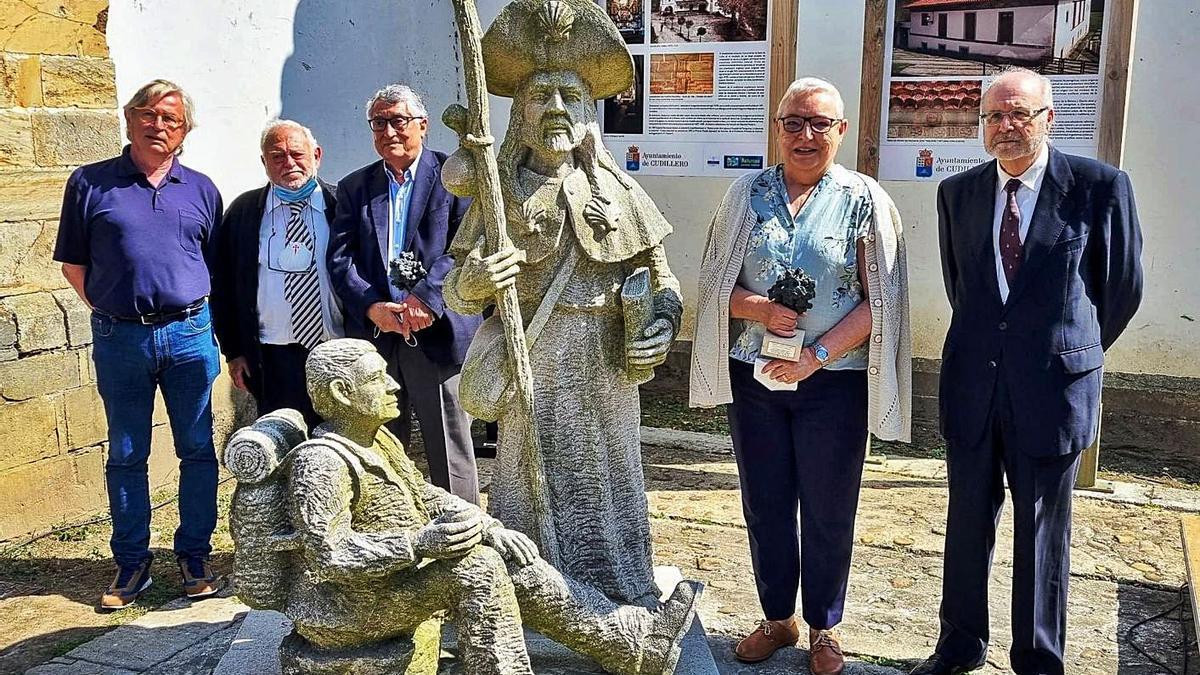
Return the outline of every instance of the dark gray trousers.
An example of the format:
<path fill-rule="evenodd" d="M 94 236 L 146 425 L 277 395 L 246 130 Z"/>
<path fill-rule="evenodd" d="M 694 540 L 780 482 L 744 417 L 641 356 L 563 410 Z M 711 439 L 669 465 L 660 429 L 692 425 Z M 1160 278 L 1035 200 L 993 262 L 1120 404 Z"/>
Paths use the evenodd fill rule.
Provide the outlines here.
<path fill-rule="evenodd" d="M 422 434 L 429 468 L 430 482 L 473 504 L 479 503 L 478 477 L 470 426 L 471 420 L 460 404 L 458 393 L 460 366 L 442 366 L 430 360 L 420 348 L 410 346 L 398 337 L 390 354 L 384 354 L 390 375 L 403 387 L 398 396 L 401 415 L 387 426 L 407 448 L 411 434 L 411 414 L 415 410 Z"/>

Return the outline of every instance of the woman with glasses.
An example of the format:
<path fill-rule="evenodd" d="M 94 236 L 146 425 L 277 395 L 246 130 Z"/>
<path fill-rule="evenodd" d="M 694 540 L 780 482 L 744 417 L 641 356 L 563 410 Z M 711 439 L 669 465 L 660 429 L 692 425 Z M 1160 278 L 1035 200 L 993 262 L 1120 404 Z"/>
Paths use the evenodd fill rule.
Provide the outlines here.
<path fill-rule="evenodd" d="M 868 432 L 886 440 L 909 439 L 911 374 L 905 253 L 900 219 L 892 201 L 874 180 L 833 163 L 848 126 L 840 93 L 829 82 L 805 77 L 792 83 L 777 107 L 779 164 L 735 181 L 714 216 L 701 266 L 696 334 L 693 344 L 690 399 L 692 406 L 727 405 L 756 582 L 764 618 L 734 649 L 738 660 L 756 663 L 799 641 L 800 627 L 794 615 L 798 588 L 803 580 L 802 617 L 808 626 L 810 669 L 815 675 L 839 674 L 843 667 L 842 649 L 830 630 L 841 621 L 849 577 L 855 516 Z"/>

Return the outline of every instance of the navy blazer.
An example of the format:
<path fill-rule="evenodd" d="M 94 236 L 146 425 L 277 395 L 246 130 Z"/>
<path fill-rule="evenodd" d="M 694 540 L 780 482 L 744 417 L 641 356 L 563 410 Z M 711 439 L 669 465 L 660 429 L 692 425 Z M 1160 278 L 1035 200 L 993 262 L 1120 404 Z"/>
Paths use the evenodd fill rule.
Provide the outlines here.
<path fill-rule="evenodd" d="M 214 266 L 212 295 L 210 299 L 214 331 L 226 360 L 245 357 L 251 373 L 249 386 L 256 397 L 261 397 L 261 356 L 259 340 L 259 319 L 258 296 L 260 237 L 264 210 L 271 184 L 245 192 L 235 199 L 226 212 L 216 236 L 214 252 L 218 264 Z M 332 223 L 337 208 L 333 186 L 317 178 L 325 200 L 325 215 L 327 222 Z"/>
<path fill-rule="evenodd" d="M 984 434 L 998 379 L 1002 377 L 1013 404 L 1009 413 L 1017 445 L 1032 457 L 1050 457 L 1078 451 L 1093 443 L 1097 434 L 1104 352 L 1120 336 L 1142 300 L 1141 237 L 1130 180 L 1124 172 L 1090 159 L 1064 154 L 1051 147 L 1046 171 L 1023 248 L 1024 259 L 1005 303 L 1000 302 L 992 235 L 998 177 L 995 160 L 944 180 L 938 190 L 939 237 L 945 286 L 953 312 L 942 355 L 939 398 L 942 434 L 953 444 L 974 445 Z"/>
<path fill-rule="evenodd" d="M 375 325 L 367 316 L 367 310 L 373 303 L 391 301 L 387 261 L 388 254 L 389 192 L 384 162 L 380 160 L 349 174 L 338 183 L 336 216 L 332 222 L 327 256 L 332 285 L 345 307 L 345 327 L 347 336 L 368 339 L 384 354 L 389 353 L 400 335 L 391 333 L 376 334 Z M 446 252 L 471 201 L 453 195 L 444 188 L 440 180 L 445 154 L 425 148 L 418 163 L 410 200 L 405 238 L 405 250 L 414 252 L 429 274 L 412 291 L 436 316 L 434 324 L 413 334 L 427 357 L 440 365 L 460 365 L 482 317 L 460 315 L 446 307 L 442 294 L 443 281 L 453 265 L 453 258 Z"/>

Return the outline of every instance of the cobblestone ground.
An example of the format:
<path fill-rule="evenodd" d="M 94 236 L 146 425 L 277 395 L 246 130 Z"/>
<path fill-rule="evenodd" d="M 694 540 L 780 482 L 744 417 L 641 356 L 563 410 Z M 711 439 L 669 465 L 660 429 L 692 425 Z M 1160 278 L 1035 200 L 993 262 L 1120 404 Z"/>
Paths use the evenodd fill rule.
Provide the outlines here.
<path fill-rule="evenodd" d="M 1074 518 L 1067 665 L 1068 673 L 1142 675 L 1183 671 L 1181 623 L 1169 619 L 1148 623 L 1130 635 L 1131 626 L 1177 604 L 1185 577 L 1177 511 L 1077 497 Z M 856 530 L 856 545 L 846 617 L 839 630 L 846 651 L 863 661 L 903 668 L 932 652 L 937 635 L 947 488 L 938 462 L 898 462 L 905 474 L 890 469 L 865 472 Z M 709 585 L 700 611 L 715 651 L 730 647 L 760 616 L 753 584 L 744 523 L 741 516 L 736 469 L 732 456 L 650 447 L 646 451 L 646 471 L 658 563 L 680 566 L 686 576 L 703 580 Z M 992 578 L 991 610 L 993 643 L 985 673 L 1008 673 L 1009 607 L 1011 572 L 1011 515 L 1006 512 L 1000 526 Z M 804 672 L 802 650 L 791 650 L 762 666 L 726 672 Z M 1171 669 L 1162 668 L 1137 652 L 1134 643 Z M 1189 673 L 1198 672 L 1194 645 Z"/>
<path fill-rule="evenodd" d="M 61 655 L 39 673 L 208 673 L 235 641 L 245 608 L 231 599 L 198 603 L 168 602 L 180 593 L 169 562 L 155 567 L 161 586 L 146 604 L 160 607 L 122 629 L 137 647 L 110 645 L 116 634 L 101 635 L 134 615 L 96 615 L 90 606 L 109 574 L 103 547 L 109 531 L 103 524 L 75 531 L 49 551 L 33 546 L 24 560 L 8 560 L 0 569 L 0 673 L 18 672 Z M 1087 498 L 1076 498 L 1067 664 L 1067 673 L 1140 675 L 1185 674 L 1179 613 L 1132 628 L 1180 602 L 1179 588 L 1185 581 L 1178 515 L 1181 510 L 1200 511 L 1200 491 L 1143 489 L 1139 504 Z M 847 675 L 896 675 L 931 652 L 936 638 L 946 500 L 944 466 L 934 460 L 897 460 L 869 469 L 864 476 L 846 618 L 838 630 L 852 662 Z M 647 433 L 645 463 L 657 563 L 678 566 L 685 576 L 708 584 L 699 612 L 718 666 L 723 675 L 808 673 L 803 649 L 785 649 L 763 665 L 745 666 L 731 658 L 731 646 L 759 617 L 733 460 L 719 437 Z M 999 530 L 991 600 L 993 644 L 984 674 L 1008 672 L 1011 519 L 1006 514 Z M 175 518 L 169 507 L 155 514 L 156 547 L 166 540 Z M 223 526 L 216 539 L 218 567 L 229 569 L 229 540 Z M 1200 675 L 1195 648 L 1186 675 Z M 486 483 L 491 461 L 480 466 Z M 223 512 L 230 485 L 222 489 Z M 1162 664 L 1143 656 L 1134 645 Z"/>

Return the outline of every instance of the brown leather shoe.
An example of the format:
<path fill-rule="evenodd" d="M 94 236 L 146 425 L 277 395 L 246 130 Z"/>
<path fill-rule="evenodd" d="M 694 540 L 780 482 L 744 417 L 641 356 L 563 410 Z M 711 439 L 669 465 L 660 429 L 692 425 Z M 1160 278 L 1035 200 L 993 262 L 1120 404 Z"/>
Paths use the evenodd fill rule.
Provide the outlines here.
<path fill-rule="evenodd" d="M 830 631 L 809 629 L 809 654 L 810 662 L 809 669 L 812 675 L 840 675 L 844 667 L 844 657 L 839 643 Z"/>
<path fill-rule="evenodd" d="M 756 663 L 766 660 L 776 651 L 781 648 L 795 645 L 799 638 L 799 627 L 794 617 L 779 621 L 761 620 L 757 622 L 755 630 L 738 642 L 734 649 L 735 657 L 740 661 L 747 663 Z"/>

